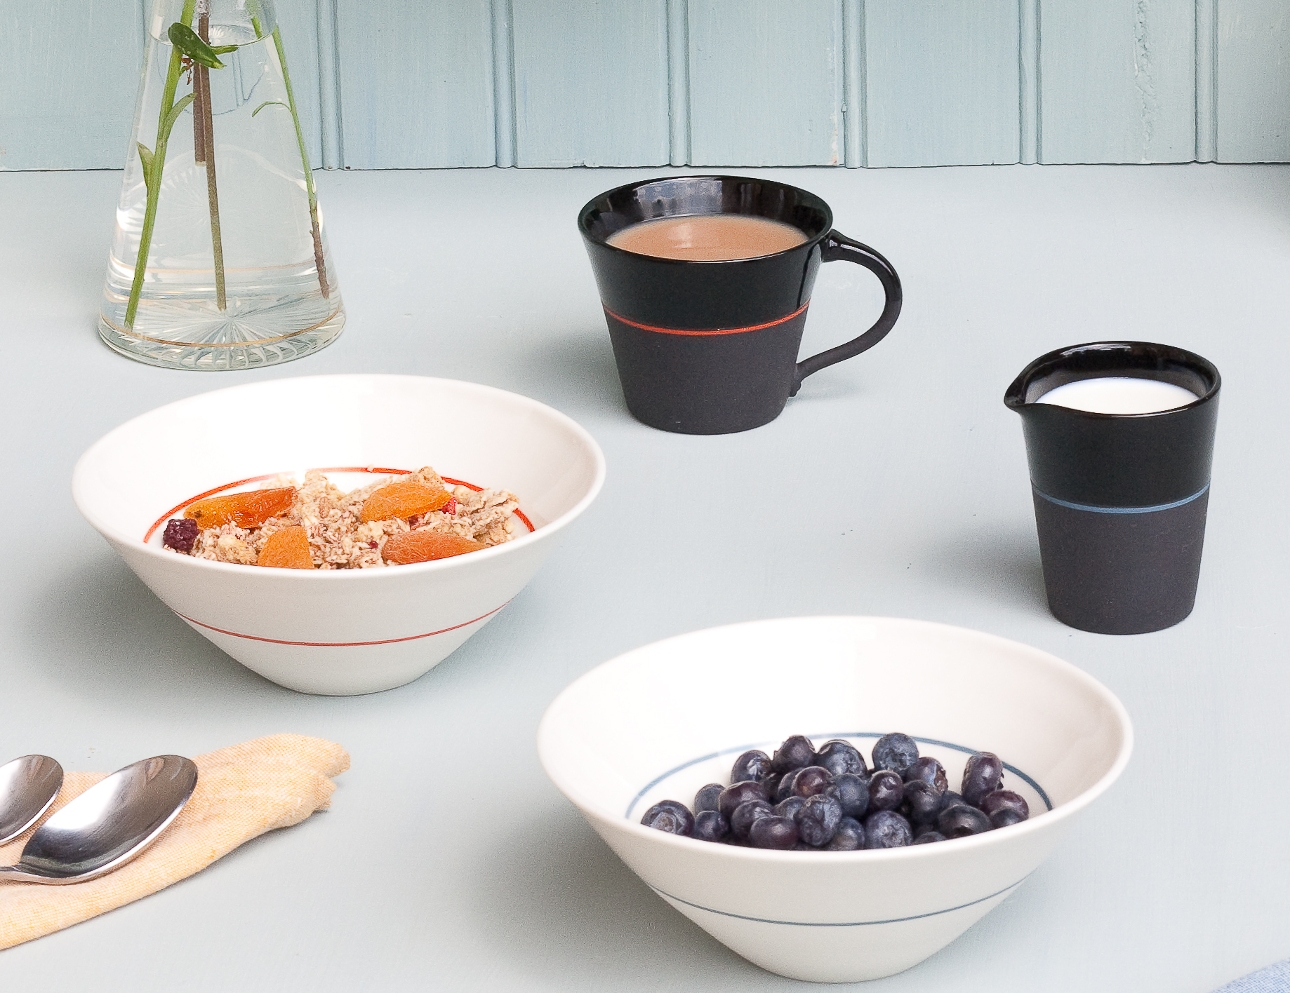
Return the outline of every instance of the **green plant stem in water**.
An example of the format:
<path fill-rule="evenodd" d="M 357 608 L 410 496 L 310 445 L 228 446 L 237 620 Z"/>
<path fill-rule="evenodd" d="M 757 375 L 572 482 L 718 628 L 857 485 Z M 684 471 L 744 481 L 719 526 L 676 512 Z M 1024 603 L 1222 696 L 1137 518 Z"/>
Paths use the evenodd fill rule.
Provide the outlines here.
<path fill-rule="evenodd" d="M 323 299 L 329 299 L 330 290 L 326 269 L 326 262 L 322 244 L 316 191 L 308 154 L 279 29 L 275 23 L 272 36 L 281 67 L 288 101 L 288 108 L 291 112 L 305 176 L 316 270 Z M 251 20 L 257 38 L 264 38 L 261 18 L 253 16 Z"/>
<path fill-rule="evenodd" d="M 168 139 L 178 114 L 172 114 L 175 94 L 181 72 L 181 54 L 176 47 L 171 53 L 167 76 L 162 95 L 156 140 L 150 161 L 144 161 L 147 199 L 132 287 L 124 321 L 126 329 L 132 329 L 137 313 L 156 216 Z M 197 0 L 185 0 L 181 15 L 181 23 L 191 26 Z"/>

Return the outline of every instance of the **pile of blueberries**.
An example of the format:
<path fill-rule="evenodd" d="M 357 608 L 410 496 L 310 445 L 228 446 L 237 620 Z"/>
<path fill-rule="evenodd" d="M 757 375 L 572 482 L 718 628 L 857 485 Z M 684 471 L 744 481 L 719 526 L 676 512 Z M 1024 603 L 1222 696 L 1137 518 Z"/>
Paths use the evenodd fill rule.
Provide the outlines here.
<path fill-rule="evenodd" d="M 1024 797 L 1002 788 L 1004 765 L 998 756 L 989 752 L 974 753 L 966 760 L 960 792 L 950 791 L 944 766 L 933 757 L 920 757 L 916 741 L 903 733 L 890 733 L 876 740 L 872 750 L 872 772 L 856 747 L 841 739 L 829 740 L 817 751 L 810 739 L 797 734 L 785 740 L 771 757 L 757 748 L 743 753 L 734 762 L 729 787 L 714 783 L 702 787 L 695 796 L 694 812 L 678 801 L 664 800 L 647 810 L 641 823 L 655 829 L 700 840 L 769 849 L 844 851 L 901 847 L 969 836 L 1027 820 L 1030 811 Z"/>

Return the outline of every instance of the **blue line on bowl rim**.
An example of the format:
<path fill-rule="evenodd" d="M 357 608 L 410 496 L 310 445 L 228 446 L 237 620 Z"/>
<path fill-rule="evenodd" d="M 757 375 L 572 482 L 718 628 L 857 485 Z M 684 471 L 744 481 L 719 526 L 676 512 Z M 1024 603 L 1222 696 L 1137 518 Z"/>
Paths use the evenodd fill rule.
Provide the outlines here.
<path fill-rule="evenodd" d="M 789 926 L 810 927 L 854 927 L 882 925 L 904 922 L 950 913 L 976 905 L 1007 893 L 1017 887 L 1028 878 L 1029 873 L 1020 879 L 996 892 L 951 908 L 903 917 L 889 919 L 851 922 L 809 922 L 787 921 L 755 917 L 717 910 L 677 897 L 651 885 L 650 888 L 663 897 L 709 913 L 755 922 Z"/>
<path fill-rule="evenodd" d="M 624 815 L 627 819 L 631 819 L 636 806 L 646 794 L 660 783 L 679 772 L 694 765 L 730 754 L 740 754 L 765 742 L 759 742 L 734 747 L 703 755 L 687 761 L 661 774 L 644 786 L 631 800 Z M 1054 806 L 1047 794 L 1034 779 L 1011 764 L 1004 762 L 1004 769 L 1026 782 L 1039 795 L 1050 812 Z M 911 736 L 917 742 L 938 747 L 950 748 L 970 755 L 980 750 L 941 740 L 915 736 Z M 845 732 L 806 736 L 812 740 L 842 738 L 879 738 L 884 733 L 858 732 Z"/>

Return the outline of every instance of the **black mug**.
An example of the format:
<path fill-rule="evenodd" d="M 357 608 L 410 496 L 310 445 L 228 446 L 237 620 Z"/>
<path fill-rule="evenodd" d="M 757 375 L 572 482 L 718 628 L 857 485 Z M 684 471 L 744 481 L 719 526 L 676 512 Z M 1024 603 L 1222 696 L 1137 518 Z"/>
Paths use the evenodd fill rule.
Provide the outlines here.
<path fill-rule="evenodd" d="M 1030 363 L 1007 389 L 1004 403 L 1022 416 L 1045 585 L 1050 609 L 1057 619 L 1072 627 L 1097 633 L 1132 634 L 1160 630 L 1182 621 L 1193 608 L 1199 578 L 1220 386 L 1219 371 L 1203 357 L 1177 347 L 1143 342 L 1095 342 L 1051 352 Z M 1179 407 L 1143 413 L 1099 413 L 1039 402 L 1045 394 L 1068 383 L 1103 377 L 1151 379 L 1181 387 L 1195 397 Z"/>
<path fill-rule="evenodd" d="M 583 207 L 577 219 L 596 277 L 628 410 L 641 422 L 662 430 L 693 434 L 723 434 L 756 428 L 776 418 L 807 375 L 871 348 L 889 332 L 901 310 L 902 294 L 898 273 L 881 254 L 832 230 L 832 211 L 822 199 L 804 190 L 768 180 L 723 176 L 687 176 L 633 183 L 598 196 Z M 609 244 L 610 237 L 632 225 L 662 218 L 721 214 L 754 216 L 791 225 L 806 237 L 802 244 L 760 257 L 714 261 L 677 260 L 630 252 Z M 820 263 L 843 259 L 871 269 L 885 288 L 885 306 L 876 324 L 853 340 L 799 362 L 798 353 L 813 285 Z"/>

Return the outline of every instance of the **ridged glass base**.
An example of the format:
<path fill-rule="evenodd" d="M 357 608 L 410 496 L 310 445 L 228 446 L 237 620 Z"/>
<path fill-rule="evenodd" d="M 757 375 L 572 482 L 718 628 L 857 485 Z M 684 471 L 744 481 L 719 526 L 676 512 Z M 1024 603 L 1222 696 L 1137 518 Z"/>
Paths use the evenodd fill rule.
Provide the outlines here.
<path fill-rule="evenodd" d="M 321 322 L 287 334 L 275 333 L 273 314 L 252 311 L 199 314 L 177 308 L 175 323 L 167 328 L 166 338 L 146 336 L 129 332 L 100 316 L 98 325 L 99 335 L 110 348 L 132 359 L 158 367 L 195 371 L 224 371 L 264 367 L 294 360 L 316 352 L 332 342 L 344 327 L 345 313 L 338 294 L 333 294 L 334 311 Z M 149 324 L 155 327 L 160 316 L 154 308 Z"/>

